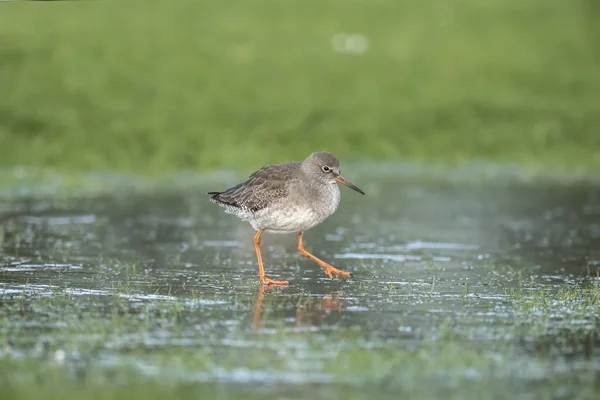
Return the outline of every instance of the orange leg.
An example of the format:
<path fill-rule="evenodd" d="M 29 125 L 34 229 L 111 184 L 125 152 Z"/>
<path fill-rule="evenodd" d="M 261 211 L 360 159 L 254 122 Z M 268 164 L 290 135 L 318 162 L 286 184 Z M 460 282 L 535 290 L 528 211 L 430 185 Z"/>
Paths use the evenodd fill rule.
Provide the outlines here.
<path fill-rule="evenodd" d="M 351 273 L 339 270 L 306 251 L 303 246 L 302 237 L 302 232 L 298 232 L 298 252 L 302 255 L 309 258 L 323 268 L 325 273 L 331 278 L 333 274 L 345 277 L 352 277 Z"/>
<path fill-rule="evenodd" d="M 254 244 L 258 262 L 259 270 L 259 276 L 260 280 L 263 284 L 278 285 L 288 285 L 288 281 L 277 281 L 266 277 L 265 274 L 262 259 L 260 247 L 261 241 L 260 241 L 263 231 L 262 229 L 257 232 L 254 238 Z"/>

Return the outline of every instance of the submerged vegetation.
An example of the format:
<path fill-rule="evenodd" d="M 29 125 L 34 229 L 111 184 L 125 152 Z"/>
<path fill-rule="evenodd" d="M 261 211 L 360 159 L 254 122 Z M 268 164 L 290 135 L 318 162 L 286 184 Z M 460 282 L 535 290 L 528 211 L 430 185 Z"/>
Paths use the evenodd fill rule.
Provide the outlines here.
<path fill-rule="evenodd" d="M 600 305 L 600 256 L 593 246 L 598 241 L 596 191 L 590 187 L 504 187 L 404 185 L 387 181 L 372 181 L 371 210 L 347 200 L 333 218 L 311 232 L 309 247 L 355 275 L 351 280 L 330 280 L 315 266 L 296 257 L 293 245 L 281 237 L 268 237 L 264 257 L 271 277 L 290 279 L 290 288 L 265 288 L 258 285 L 250 229 L 199 202 L 206 189 L 137 195 L 9 200 L 1 204 L 11 214 L 2 221 L 0 264 L 0 382 L 4 398 L 62 398 L 67 395 L 85 399 L 167 396 L 171 398 L 230 398 L 243 394 L 252 398 L 326 398 L 347 393 L 349 399 L 371 396 L 396 398 L 398 393 L 415 398 L 515 398 L 593 398 L 596 392 Z M 391 197 L 403 205 L 401 210 L 386 200 Z"/>
<path fill-rule="evenodd" d="M 506 381 L 519 377 L 519 383 L 506 393 L 507 398 L 519 388 L 527 395 L 526 382 L 547 379 L 544 389 L 531 393 L 555 395 L 557 390 L 574 395 L 592 396 L 597 369 L 595 349 L 599 343 L 597 319 L 600 315 L 600 292 L 597 279 L 592 286 L 584 289 L 576 286 L 537 296 L 538 287 L 491 302 L 475 300 L 457 315 L 446 314 L 431 331 L 424 331 L 418 341 L 406 340 L 415 333 L 405 327 L 394 334 L 376 330 L 351 330 L 342 320 L 315 331 L 299 322 L 298 313 L 304 312 L 309 320 L 322 314 L 325 306 L 329 313 L 343 314 L 346 307 L 327 296 L 298 295 L 290 302 L 282 292 L 265 295 L 271 300 L 261 304 L 234 300 L 229 296 L 221 296 L 222 303 L 187 299 L 133 301 L 129 291 L 117 291 L 103 300 L 99 295 L 48 293 L 42 288 L 35 294 L 4 295 L 0 318 L 4 320 L 0 338 L 5 343 L 0 363 L 3 369 L 0 384 L 16 397 L 28 394 L 55 393 L 56 397 L 85 388 L 103 387 L 102 397 L 92 391 L 80 393 L 86 398 L 104 398 L 107 392 L 118 397 L 120 393 L 155 395 L 155 390 L 179 398 L 183 383 L 194 393 L 207 394 L 212 389 L 231 396 L 245 384 L 266 382 L 301 393 L 306 385 L 329 385 L 392 394 L 399 390 L 410 396 L 429 396 L 447 392 L 465 398 L 500 398 Z M 295 321 L 283 322 L 280 317 L 291 312 L 296 314 Z M 30 331 L 43 328 L 44 334 L 36 340 Z M 435 303 L 440 295 L 430 295 L 428 302 Z M 461 387 L 471 387 L 469 395 L 462 392 Z M 266 395 L 276 397 L 276 386 Z M 376 296 L 377 290 L 371 290 L 369 297 Z"/>

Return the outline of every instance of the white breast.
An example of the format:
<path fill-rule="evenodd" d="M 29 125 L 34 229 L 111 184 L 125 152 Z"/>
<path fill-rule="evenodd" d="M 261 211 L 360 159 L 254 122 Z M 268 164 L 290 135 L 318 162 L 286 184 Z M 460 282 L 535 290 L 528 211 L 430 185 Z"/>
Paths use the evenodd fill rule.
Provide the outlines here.
<path fill-rule="evenodd" d="M 253 217 L 247 219 L 256 230 L 261 229 L 274 233 L 292 233 L 306 231 L 314 227 L 322 222 L 336 211 L 339 205 L 340 199 L 340 192 L 337 184 L 327 185 L 323 193 L 307 198 L 298 198 L 297 201 L 285 201 L 275 204 L 271 207 L 254 213 Z"/>

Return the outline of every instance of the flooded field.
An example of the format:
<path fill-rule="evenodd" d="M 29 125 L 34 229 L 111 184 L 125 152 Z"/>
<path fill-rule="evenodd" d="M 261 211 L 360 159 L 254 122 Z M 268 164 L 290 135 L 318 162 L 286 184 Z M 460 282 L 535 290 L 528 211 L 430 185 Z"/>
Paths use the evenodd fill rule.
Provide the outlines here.
<path fill-rule="evenodd" d="M 226 398 L 242 395 L 246 398 L 396 398 L 403 395 L 412 398 L 595 398 L 600 392 L 600 187 L 571 184 L 431 184 L 399 179 L 355 178 L 347 175 L 368 194 L 360 197 L 343 186 L 341 208 L 327 222 L 304 234 L 305 248 L 336 267 L 354 273 L 351 279 L 329 279 L 319 266 L 297 255 L 295 236 L 263 235 L 263 256 L 268 277 L 291 281 L 288 288 L 263 288 L 259 284 L 251 227 L 209 202 L 205 191 L 225 188 L 236 180 L 195 184 L 186 189 L 140 192 L 116 191 L 101 195 L 11 196 L 0 200 L 0 384 L 9 399 L 23 396 L 97 398 L 99 388 L 115 397 Z"/>

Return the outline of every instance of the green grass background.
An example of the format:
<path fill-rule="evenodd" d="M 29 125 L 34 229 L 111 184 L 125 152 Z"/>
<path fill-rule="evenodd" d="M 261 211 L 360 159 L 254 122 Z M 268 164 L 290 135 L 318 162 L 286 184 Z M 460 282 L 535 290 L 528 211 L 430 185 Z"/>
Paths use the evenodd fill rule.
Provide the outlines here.
<path fill-rule="evenodd" d="M 108 169 L 152 173 L 185 169 L 202 170 L 223 168 L 248 169 L 269 163 L 300 159 L 315 150 L 328 150 L 345 160 L 395 160 L 453 164 L 477 159 L 557 168 L 593 170 L 600 168 L 600 7 L 595 0 L 483 0 L 381 1 L 322 0 L 284 1 L 206 1 L 22 2 L 0 4 L 0 166 L 29 165 L 70 170 Z M 362 54 L 335 52 L 331 40 L 339 33 L 360 34 L 368 39 L 368 49 Z"/>

